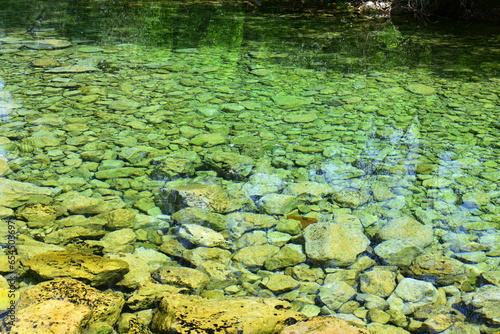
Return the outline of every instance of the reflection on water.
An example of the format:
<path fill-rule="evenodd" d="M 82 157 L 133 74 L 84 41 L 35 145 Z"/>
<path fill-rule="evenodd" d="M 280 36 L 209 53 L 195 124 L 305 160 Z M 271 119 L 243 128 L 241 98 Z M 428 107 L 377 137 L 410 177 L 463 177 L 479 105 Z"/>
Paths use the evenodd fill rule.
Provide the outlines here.
<path fill-rule="evenodd" d="M 181 328 L 183 321 L 164 322 L 169 311 L 163 306 L 152 316 L 164 294 L 186 293 L 181 303 L 203 303 L 191 294 L 210 298 L 254 296 L 286 299 L 285 311 L 266 323 L 279 324 L 271 329 L 237 315 L 239 324 L 228 324 L 230 330 L 274 332 L 290 319 L 334 314 L 374 333 L 393 332 L 493 333 L 498 325 L 500 238 L 498 122 L 499 100 L 498 35 L 470 27 L 460 35 L 457 27 L 395 25 L 384 19 L 369 19 L 350 14 L 272 13 L 263 6 L 259 12 L 250 4 L 192 4 L 172 2 L 139 2 L 2 1 L 0 124 L 0 212 L 3 236 L 18 234 L 16 261 L 25 267 L 0 266 L 4 278 L 16 281 L 14 292 L 0 301 L 4 311 L 26 286 L 58 277 L 72 277 L 102 290 L 107 287 L 124 292 L 107 319 L 92 318 L 73 326 L 101 326 L 110 331 L 121 312 L 120 324 L 133 314 L 138 318 L 119 330 L 148 325 L 158 334 Z M 99 291 L 63 280 L 48 283 L 74 305 L 90 305 L 77 294 L 84 291 L 106 301 Z M 15 309 L 21 319 L 14 329 L 28 331 L 26 313 L 38 321 L 39 311 L 27 309 L 28 294 Z M 197 319 L 195 308 L 188 313 L 200 332 L 213 330 L 215 324 Z M 5 241 L 5 261 L 10 254 Z"/>

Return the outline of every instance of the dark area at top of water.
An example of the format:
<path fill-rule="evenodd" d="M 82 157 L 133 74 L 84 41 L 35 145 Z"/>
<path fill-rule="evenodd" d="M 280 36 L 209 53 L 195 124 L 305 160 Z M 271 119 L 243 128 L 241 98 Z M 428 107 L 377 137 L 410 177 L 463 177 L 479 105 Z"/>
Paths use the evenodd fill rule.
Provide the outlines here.
<path fill-rule="evenodd" d="M 291 52 L 287 57 L 280 57 L 278 61 L 305 68 L 338 70 L 352 72 L 369 69 L 374 65 L 376 70 L 389 67 L 426 65 L 441 71 L 444 64 L 452 64 L 454 74 L 473 71 L 480 75 L 482 64 L 497 62 L 500 57 L 500 40 L 496 26 L 465 24 L 450 21 L 434 23 L 416 21 L 395 23 L 387 18 L 365 18 L 356 13 L 340 13 L 330 6 L 320 10 L 291 3 L 280 5 L 256 2 L 219 3 L 164 1 L 80 1 L 58 0 L 44 1 L 0 0 L 0 26 L 5 32 L 11 29 L 25 29 L 36 36 L 53 28 L 59 36 L 66 37 L 74 42 L 103 45 L 130 43 L 162 48 L 175 49 L 210 47 L 226 48 L 232 50 L 243 48 L 265 50 L 272 53 Z M 484 75 L 497 76 L 499 69 L 489 67 Z"/>

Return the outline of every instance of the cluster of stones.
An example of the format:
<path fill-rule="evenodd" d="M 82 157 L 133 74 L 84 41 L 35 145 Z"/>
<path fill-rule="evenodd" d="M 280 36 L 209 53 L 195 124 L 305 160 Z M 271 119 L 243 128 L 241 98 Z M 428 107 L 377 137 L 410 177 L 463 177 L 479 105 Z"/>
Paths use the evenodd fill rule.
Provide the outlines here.
<path fill-rule="evenodd" d="M 394 74 L 351 75 L 287 69 L 273 64 L 274 55 L 255 51 L 246 56 L 186 50 L 156 56 L 130 44 L 108 49 L 73 45 L 66 41 L 51 39 L 34 42 L 21 35 L 3 38 L 2 56 L 12 58 L 8 86 L 0 91 L 7 122 L 0 124 L 5 157 L 0 159 L 0 238 L 8 237 L 8 224 L 16 224 L 18 240 L 20 286 L 16 313 L 20 319 L 11 333 L 25 333 L 35 326 L 48 332 L 91 333 L 115 327 L 120 333 L 155 332 L 274 333 L 295 322 L 322 315 L 337 315 L 320 321 L 321 325 L 348 331 L 340 318 L 362 329 L 349 328 L 355 333 L 495 333 L 500 323 L 500 225 L 498 153 L 491 149 L 495 139 L 480 111 L 498 108 L 498 80 L 476 83 L 432 81 L 427 73 Z M 0 255 L 1 289 L 8 291 L 9 268 L 7 255 Z M 478 118 L 476 127 L 458 120 L 466 115 Z M 458 135 L 455 152 L 442 151 Z M 482 325 L 468 321 L 470 312 Z M 456 128 L 448 129 L 448 122 L 457 120 Z M 3 299 L 0 304 L 6 310 L 10 300 Z M 314 323 L 301 330 L 311 334 Z M 289 328 L 287 333 L 300 333 L 300 329 Z M 245 83 L 234 82 L 239 75 Z"/>

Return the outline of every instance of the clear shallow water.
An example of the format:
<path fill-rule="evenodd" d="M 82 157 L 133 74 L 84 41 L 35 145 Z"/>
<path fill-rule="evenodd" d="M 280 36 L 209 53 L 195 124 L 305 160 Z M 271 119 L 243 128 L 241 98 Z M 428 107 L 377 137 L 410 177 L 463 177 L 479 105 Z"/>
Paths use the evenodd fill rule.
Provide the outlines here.
<path fill-rule="evenodd" d="M 277 175 L 288 184 L 311 180 L 334 187 L 341 197 L 318 196 L 301 200 L 300 216 L 311 211 L 322 221 L 348 213 L 359 217 L 373 248 L 380 243 L 379 229 L 390 220 L 408 215 L 433 228 L 437 250 L 487 272 L 498 268 L 498 249 L 488 240 L 498 238 L 500 189 L 499 140 L 500 35 L 492 29 L 462 25 L 433 26 L 395 25 L 387 20 L 305 11 L 282 14 L 271 8 L 254 13 L 250 4 L 200 4 L 117 2 L 111 5 L 98 2 L 49 2 L 2 2 L 3 32 L 0 41 L 2 91 L 0 136 L 11 171 L 5 175 L 9 179 L 60 188 L 62 193 L 76 191 L 91 197 L 116 196 L 143 214 L 154 216 L 161 213 L 152 200 L 166 178 L 155 176 L 156 161 L 169 153 L 194 151 L 203 158 L 218 152 L 234 152 L 253 159 L 253 171 Z M 58 224 L 24 230 L 42 241 Z M 122 176 L 107 178 L 97 172 L 120 167 L 132 167 Z M 249 175 L 224 176 L 237 187 L 248 181 Z M 198 166 L 200 176 L 213 169 L 207 159 Z M 68 40 L 71 46 L 43 44 L 46 39 Z M 387 260 L 368 249 L 365 253 L 382 263 Z M 226 237 L 233 243 L 241 236 L 229 233 Z M 273 294 L 264 289 L 255 294 Z M 147 239 L 141 245 L 153 247 Z"/>

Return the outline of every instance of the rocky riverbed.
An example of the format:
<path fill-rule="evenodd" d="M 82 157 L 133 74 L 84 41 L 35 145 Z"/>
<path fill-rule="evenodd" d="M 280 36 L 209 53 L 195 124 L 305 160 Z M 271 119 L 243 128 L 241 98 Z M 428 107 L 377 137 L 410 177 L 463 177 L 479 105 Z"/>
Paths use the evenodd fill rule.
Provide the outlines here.
<path fill-rule="evenodd" d="M 168 51 L 127 44 L 97 48 L 53 37 L 50 31 L 35 40 L 23 32 L 13 31 L 0 38 L 2 69 L 0 141 L 3 150 L 0 160 L 0 233 L 6 246 L 0 258 L 1 307 L 4 312 L 13 304 L 18 321 L 3 326 L 17 333 L 51 333 L 171 333 L 311 333 L 317 321 L 335 333 L 499 333 L 500 321 L 500 209 L 498 128 L 500 78 L 472 74 L 444 80 L 427 68 L 398 68 L 385 72 L 351 73 L 292 68 L 280 62 L 287 54 L 259 50 L 251 45 L 246 50 L 182 49 Z M 496 64 L 484 63 L 485 72 Z M 10 251 L 18 252 L 13 262 Z"/>

